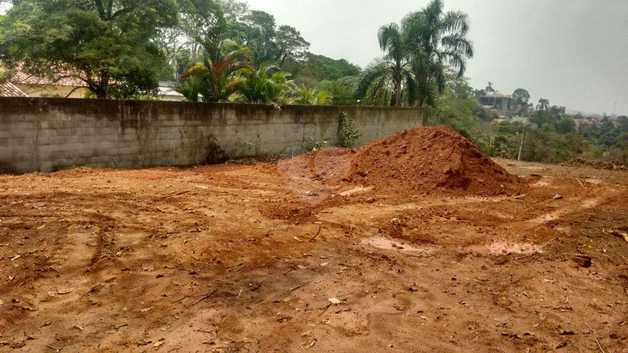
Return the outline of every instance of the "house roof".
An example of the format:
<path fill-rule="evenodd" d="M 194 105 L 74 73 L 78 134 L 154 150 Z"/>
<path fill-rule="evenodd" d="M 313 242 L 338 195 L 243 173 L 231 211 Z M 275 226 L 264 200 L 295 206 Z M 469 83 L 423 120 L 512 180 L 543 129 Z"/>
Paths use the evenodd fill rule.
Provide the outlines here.
<path fill-rule="evenodd" d="M 0 83 L 0 96 L 3 97 L 27 97 L 27 95 L 17 87 L 13 84 L 9 82 L 4 82 L 6 83 Z"/>
<path fill-rule="evenodd" d="M 159 82 L 158 92 L 158 96 L 167 96 L 184 98 L 184 96 L 176 90 L 176 82 L 168 81 L 163 81 Z"/>
<path fill-rule="evenodd" d="M 54 80 L 47 78 L 31 75 L 26 73 L 21 70 L 17 70 L 13 76 L 12 75 L 11 81 L 16 84 L 44 85 L 67 86 L 74 87 L 78 87 L 85 86 L 84 82 L 68 74 L 67 77 L 61 73 L 62 78 Z"/>
<path fill-rule="evenodd" d="M 492 92 L 490 92 L 483 96 L 481 97 L 494 98 L 506 98 L 511 99 L 512 97 L 512 95 L 506 94 L 496 91 Z"/>

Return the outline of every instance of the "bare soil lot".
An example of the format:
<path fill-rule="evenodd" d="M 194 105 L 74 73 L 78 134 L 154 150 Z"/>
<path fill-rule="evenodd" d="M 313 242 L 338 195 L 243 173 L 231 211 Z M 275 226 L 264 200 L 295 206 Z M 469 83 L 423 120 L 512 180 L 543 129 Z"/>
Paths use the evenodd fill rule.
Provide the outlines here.
<path fill-rule="evenodd" d="M 0 352 L 479 352 L 628 352 L 628 240 L 620 236 L 628 224 L 628 173 L 499 161 L 509 172 L 521 176 L 526 188 L 518 195 L 472 196 L 389 192 L 343 180 L 352 152 L 331 150 L 270 164 L 208 166 L 189 169 L 156 169 L 129 171 L 80 169 L 48 174 L 0 177 Z M 578 254 L 592 258 L 589 269 L 573 260 Z"/>

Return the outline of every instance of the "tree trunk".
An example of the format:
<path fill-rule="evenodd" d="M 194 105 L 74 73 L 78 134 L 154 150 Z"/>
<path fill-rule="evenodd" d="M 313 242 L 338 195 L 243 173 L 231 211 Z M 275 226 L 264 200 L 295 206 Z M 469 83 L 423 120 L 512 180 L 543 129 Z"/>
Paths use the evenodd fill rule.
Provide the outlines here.
<path fill-rule="evenodd" d="M 422 97 L 418 97 L 420 98 L 417 98 L 417 107 L 418 115 L 421 119 L 421 123 L 423 127 L 427 126 L 429 122 L 429 118 L 428 113 L 424 108 L 424 100 Z"/>
<path fill-rule="evenodd" d="M 393 96 L 392 101 L 392 105 L 396 107 L 402 106 L 401 105 L 401 94 L 402 96 L 401 81 L 399 80 L 395 80 Z"/>
<path fill-rule="evenodd" d="M 109 96 L 109 74 L 106 72 L 101 72 L 100 75 L 100 79 L 98 83 L 96 91 L 94 92 L 96 95 L 98 99 L 107 99 Z"/>

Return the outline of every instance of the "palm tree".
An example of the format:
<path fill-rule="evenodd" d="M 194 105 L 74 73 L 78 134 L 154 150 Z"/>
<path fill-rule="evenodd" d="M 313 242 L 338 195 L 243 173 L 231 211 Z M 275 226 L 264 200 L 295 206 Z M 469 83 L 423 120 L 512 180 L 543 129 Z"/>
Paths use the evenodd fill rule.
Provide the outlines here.
<path fill-rule="evenodd" d="M 250 67 L 240 70 L 238 80 L 234 83 L 234 87 L 237 93 L 233 100 L 243 102 L 265 104 L 279 104 L 284 103 L 287 99 L 287 95 L 292 83 L 289 79 L 290 74 L 282 71 L 277 66 L 271 65 L 263 65 L 256 69 Z"/>
<path fill-rule="evenodd" d="M 466 69 L 466 60 L 472 58 L 474 53 L 472 43 L 466 38 L 469 28 L 467 14 L 460 12 L 444 12 L 443 0 L 434 0 L 424 9 L 409 15 L 403 20 L 402 27 L 403 39 L 408 49 L 417 87 L 417 107 L 423 113 L 426 108 L 434 107 L 436 100 L 436 96 L 444 90 L 446 82 L 446 69 L 454 69 L 459 77 L 463 76 Z M 425 124 L 428 117 L 427 114 L 423 114 Z"/>
<path fill-rule="evenodd" d="M 228 40 L 221 43 L 216 54 L 212 55 L 206 55 L 202 62 L 191 65 L 182 77 L 179 85 L 176 90 L 184 95 L 190 101 L 197 102 L 200 100 L 204 102 L 227 102 L 232 94 L 236 93 L 237 87 L 237 75 L 239 71 L 249 66 L 251 55 L 248 48 L 240 47 L 234 42 Z"/>
<path fill-rule="evenodd" d="M 550 102 L 549 100 L 544 98 L 541 98 L 540 97 L 538 107 L 537 105 L 538 110 L 542 111 L 546 111 L 549 110 L 550 106 Z"/>
<path fill-rule="evenodd" d="M 402 98 L 405 88 L 408 101 L 412 104 L 414 97 L 414 89 L 415 84 L 412 71 L 402 38 L 402 34 L 398 25 L 393 23 L 380 28 L 378 36 L 380 48 L 386 53 L 382 60 L 371 65 L 366 69 L 362 77 L 356 93 L 356 99 L 363 99 L 367 97 L 374 101 L 378 97 L 390 102 L 390 106 L 400 106 L 402 103 Z"/>

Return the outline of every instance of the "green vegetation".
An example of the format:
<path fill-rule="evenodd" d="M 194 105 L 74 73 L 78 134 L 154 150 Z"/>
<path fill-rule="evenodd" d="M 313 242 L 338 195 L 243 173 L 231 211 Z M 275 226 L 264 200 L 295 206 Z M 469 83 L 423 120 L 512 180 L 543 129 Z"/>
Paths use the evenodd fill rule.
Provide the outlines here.
<path fill-rule="evenodd" d="M 0 83 L 4 83 L 5 82 L 9 79 L 10 75 L 10 74 L 9 70 L 8 70 L 1 65 L 0 66 Z"/>
<path fill-rule="evenodd" d="M 297 86 L 294 92 L 294 97 L 291 102 L 291 104 L 310 105 L 327 105 L 331 103 L 331 98 L 330 94 L 326 91 L 321 91 L 317 89 L 309 88 L 304 85 L 302 86 Z"/>
<path fill-rule="evenodd" d="M 22 65 L 22 70 L 57 80 L 70 75 L 82 81 L 97 98 L 118 97 L 128 97 L 157 88 L 159 70 L 164 66 L 164 59 L 154 41 L 158 28 L 176 25 L 176 8 L 173 0 L 128 0 L 124 1 L 104 0 L 16 0 L 0 25 L 0 59 L 11 67 Z"/>
<path fill-rule="evenodd" d="M 280 70 L 276 66 L 264 64 L 258 68 L 249 67 L 241 70 L 239 77 L 234 83 L 237 92 L 235 97 L 231 100 L 238 102 L 244 102 L 265 104 L 280 103 L 287 103 L 289 99 L 289 91 L 290 87 L 288 78 L 289 74 Z"/>
<path fill-rule="evenodd" d="M 567 162 L 575 159 L 602 160 L 618 164 L 628 164 L 628 117 L 622 116 L 612 119 L 608 117 L 600 118 L 599 122 L 586 120 L 583 116 L 567 115 L 565 107 L 551 106 L 549 99 L 541 99 L 536 110 L 527 105 L 529 93 L 521 88 L 513 92 L 513 106 L 509 111 L 497 112 L 483 108 L 479 104 L 474 91 L 463 78 L 458 78 L 454 75 L 450 75 L 442 95 L 440 95 L 436 103 L 434 123 L 449 125 L 473 141 L 485 152 L 496 157 L 542 162 L 557 163 Z M 576 120 L 582 124 L 578 127 Z M 485 94 L 481 91 L 476 94 Z"/>
<path fill-rule="evenodd" d="M 343 59 L 336 60 L 320 55 L 307 53 L 302 60 L 298 61 L 294 60 L 290 60 L 283 65 L 283 68 L 293 74 L 295 81 L 308 85 L 315 86 L 321 81 L 327 80 L 333 82 L 348 77 L 354 77 L 360 75 L 361 71 L 360 68 L 350 63 Z"/>
<path fill-rule="evenodd" d="M 56 80 L 69 77 L 81 80 L 95 98 L 126 98 L 155 99 L 159 80 L 178 81 L 177 89 L 187 100 L 195 102 L 237 102 L 269 104 L 353 105 L 357 104 L 414 107 L 425 123 L 447 124 L 473 140 L 485 151 L 495 156 L 536 161 L 561 162 L 576 158 L 601 159 L 623 163 L 628 163 L 628 117 L 585 120 L 583 116 L 569 116 L 564 107 L 552 106 L 546 97 L 533 104 L 530 92 L 522 88 L 516 89 L 505 105 L 489 108 L 480 106 L 479 97 L 496 99 L 496 93 L 491 84 L 483 90 L 474 90 L 463 77 L 468 60 L 475 54 L 468 38 L 469 24 L 466 14 L 454 11 L 445 12 L 443 0 L 432 0 L 424 9 L 408 14 L 401 22 L 382 26 L 377 38 L 384 55 L 363 70 L 343 59 L 337 60 L 309 52 L 310 43 L 292 26 L 278 23 L 270 13 L 248 9 L 247 3 L 236 0 L 18 0 L 0 20 L 0 60 L 6 68 L 17 68 L 28 73 Z M 358 137 L 349 116 L 342 115 L 339 133 L 343 145 L 351 146 Z M 9 70 L 0 68 L 0 82 L 10 76 Z"/>
<path fill-rule="evenodd" d="M 250 54 L 248 48 L 238 46 L 235 42 L 228 41 L 224 41 L 216 51 L 215 55 L 208 55 L 203 58 L 202 62 L 190 65 L 182 77 L 179 91 L 190 101 L 197 102 L 200 100 L 206 102 L 227 102 L 232 95 L 237 91 L 237 85 L 240 83 L 236 80 L 240 75 L 240 71 L 248 65 Z"/>

